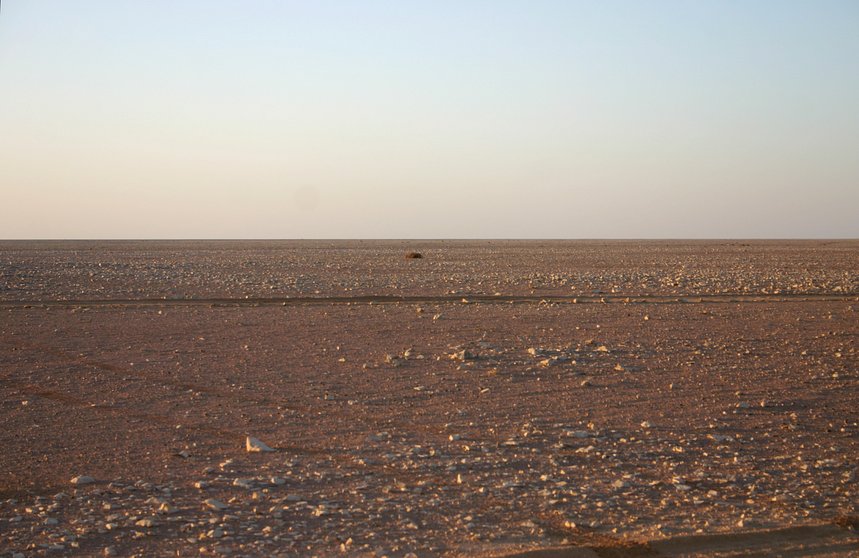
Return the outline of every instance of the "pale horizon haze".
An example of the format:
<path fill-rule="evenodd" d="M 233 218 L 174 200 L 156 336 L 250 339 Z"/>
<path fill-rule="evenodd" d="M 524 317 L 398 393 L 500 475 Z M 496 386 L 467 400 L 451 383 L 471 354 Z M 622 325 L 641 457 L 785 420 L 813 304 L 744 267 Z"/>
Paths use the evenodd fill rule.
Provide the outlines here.
<path fill-rule="evenodd" d="M 0 6 L 0 239 L 222 238 L 859 238 L 859 1 L 548 1 L 465 0 L 449 1 L 3 0 Z"/>

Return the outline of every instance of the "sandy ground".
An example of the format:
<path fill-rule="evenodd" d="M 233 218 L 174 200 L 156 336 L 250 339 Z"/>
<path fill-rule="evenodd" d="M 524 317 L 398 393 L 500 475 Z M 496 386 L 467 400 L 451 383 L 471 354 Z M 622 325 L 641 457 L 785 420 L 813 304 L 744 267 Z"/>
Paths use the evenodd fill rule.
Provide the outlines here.
<path fill-rule="evenodd" d="M 0 555 L 231 555 L 500 556 L 538 550 L 546 556 L 808 555 L 849 556 L 858 554 L 856 482 L 859 450 L 859 242 L 481 242 L 0 243 Z M 262 439 L 274 452 L 246 453 L 247 435 Z M 81 474 L 95 481 L 75 486 L 70 481 Z M 421 251 L 422 259 L 404 259 L 409 250 Z"/>

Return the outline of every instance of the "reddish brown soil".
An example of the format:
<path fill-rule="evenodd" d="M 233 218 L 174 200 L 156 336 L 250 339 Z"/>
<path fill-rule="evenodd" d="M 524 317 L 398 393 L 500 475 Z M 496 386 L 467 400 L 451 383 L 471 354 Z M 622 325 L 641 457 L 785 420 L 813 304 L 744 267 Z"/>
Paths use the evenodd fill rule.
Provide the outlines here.
<path fill-rule="evenodd" d="M 442 243 L 0 243 L 0 419 L 0 553 L 95 555 L 110 547 L 119 555 L 196 555 L 201 552 L 240 555 L 492 555 L 524 549 L 581 543 L 630 555 L 684 553 L 684 535 L 711 535 L 824 524 L 848 534 L 859 503 L 856 481 L 859 450 L 859 242 L 781 243 L 568 243 L 558 242 Z M 254 455 L 243 451 L 246 435 L 258 437 L 278 451 Z M 834 557 L 859 550 L 850 536 L 828 549 Z M 97 482 L 75 488 L 70 478 L 91 475 Z M 228 506 L 217 512 L 202 505 L 210 497 Z M 657 540 L 681 541 L 672 546 L 641 546 Z"/>

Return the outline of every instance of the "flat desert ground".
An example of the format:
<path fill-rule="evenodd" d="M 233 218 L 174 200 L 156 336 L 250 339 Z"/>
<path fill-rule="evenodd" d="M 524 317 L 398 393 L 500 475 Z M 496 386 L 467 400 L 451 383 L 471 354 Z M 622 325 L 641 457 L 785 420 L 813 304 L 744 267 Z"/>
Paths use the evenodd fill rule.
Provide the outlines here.
<path fill-rule="evenodd" d="M 859 552 L 859 346 L 859 241 L 217 241 L 66 242 L 2 241 L 0 256 L 0 556 L 728 556 L 856 556 Z M 275 451 L 246 452 L 247 436 L 259 439 Z"/>

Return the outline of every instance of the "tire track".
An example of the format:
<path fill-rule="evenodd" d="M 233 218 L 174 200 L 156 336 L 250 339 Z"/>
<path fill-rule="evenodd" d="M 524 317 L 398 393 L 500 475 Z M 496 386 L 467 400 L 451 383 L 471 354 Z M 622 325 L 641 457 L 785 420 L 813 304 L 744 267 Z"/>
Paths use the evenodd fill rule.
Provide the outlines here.
<path fill-rule="evenodd" d="M 298 297 L 260 297 L 238 298 L 218 297 L 208 298 L 170 298 L 58 299 L 0 300 L 0 308 L 79 307 L 113 306 L 117 307 L 180 306 L 241 307 L 331 305 L 350 304 L 387 304 L 410 303 L 441 304 L 533 304 L 537 303 L 604 304 L 715 304 L 738 303 L 807 302 L 859 302 L 859 293 L 842 294 L 693 294 L 671 295 L 638 294 L 556 295 L 497 295 L 475 294 L 441 295 L 377 295 Z"/>
<path fill-rule="evenodd" d="M 681 536 L 640 543 L 632 543 L 628 541 L 599 541 L 573 546 L 536 549 L 496 555 L 500 558 L 562 558 L 661 557 L 698 556 L 702 557 L 753 556 L 762 558 L 770 556 L 789 556 L 802 557 L 816 555 L 853 555 L 859 548 L 859 539 L 854 531 L 839 525 L 837 519 L 835 523 L 787 527 L 768 530 Z M 604 535 L 597 538 L 605 539 Z"/>

